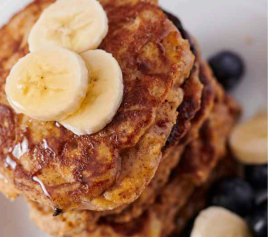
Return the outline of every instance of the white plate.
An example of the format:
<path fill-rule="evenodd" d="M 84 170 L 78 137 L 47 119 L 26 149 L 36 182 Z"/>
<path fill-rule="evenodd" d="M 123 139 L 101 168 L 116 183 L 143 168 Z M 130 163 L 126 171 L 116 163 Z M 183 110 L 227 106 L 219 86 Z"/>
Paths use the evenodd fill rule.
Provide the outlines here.
<path fill-rule="evenodd" d="M 202 49 L 204 58 L 207 58 L 211 55 L 223 49 L 229 49 L 239 53 L 244 58 L 247 68 L 247 72 L 243 81 L 233 92 L 234 95 L 243 106 L 244 110 L 244 118 L 249 117 L 261 108 L 267 108 L 267 77 L 268 79 L 267 70 L 267 0 L 227 0 L 223 1 L 209 0 L 160 0 L 161 6 L 174 13 L 180 17 L 184 25 L 197 39 Z M 0 237 L 48 237 L 37 229 L 28 219 L 28 214 L 27 207 L 21 199 L 11 203 L 1 195 L 0 198 Z M 14 13 L 22 8 L 30 0 L 6 0 L 0 2 L 0 24 L 5 23 Z"/>

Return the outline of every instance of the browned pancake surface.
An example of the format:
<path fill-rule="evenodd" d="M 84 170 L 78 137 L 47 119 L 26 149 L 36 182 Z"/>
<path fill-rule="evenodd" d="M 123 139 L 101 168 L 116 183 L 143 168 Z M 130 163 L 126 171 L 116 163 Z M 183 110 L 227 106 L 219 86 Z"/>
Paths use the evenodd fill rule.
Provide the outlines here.
<path fill-rule="evenodd" d="M 41 13 L 54 0 L 36 0 L 24 10 L 16 15 L 9 23 L 0 30 L 0 120 L 1 172 L 9 182 L 15 185 L 17 192 L 33 200 L 67 210 L 77 208 L 95 209 L 102 210 L 111 209 L 133 201 L 138 197 L 152 178 L 161 159 L 161 150 L 171 130 L 177 115 L 176 110 L 181 102 L 182 93 L 179 89 L 188 75 L 192 66 L 193 58 L 188 42 L 182 39 L 181 35 L 158 7 L 145 1 L 100 1 L 107 13 L 109 21 L 109 32 L 100 48 L 112 53 L 119 63 L 123 73 L 125 90 L 122 105 L 111 123 L 101 131 L 91 136 L 77 136 L 52 122 L 41 123 L 24 116 L 15 114 L 8 106 L 4 92 L 5 81 L 9 71 L 19 58 L 28 53 L 27 37 L 31 28 Z M 20 157 L 14 157 L 14 151 L 16 147 L 22 151 Z M 13 170 L 8 163 L 10 159 L 17 164 Z M 33 180 L 34 176 L 42 182 L 46 190 L 37 182 Z"/>
<path fill-rule="evenodd" d="M 212 111 L 217 90 L 216 85 L 216 81 L 210 68 L 202 61 L 199 47 L 195 40 L 191 37 L 189 37 L 190 45 L 192 45 L 192 50 L 196 56 L 195 63 L 190 76 L 184 83 L 184 98 L 182 103 L 178 109 L 179 113 L 176 124 L 175 124 L 163 150 L 164 155 L 161 163 L 153 179 L 138 199 L 123 211 L 122 208 L 118 210 L 114 210 L 118 215 L 112 215 L 110 218 L 115 222 L 123 223 L 139 216 L 154 202 L 157 195 L 161 192 L 162 188 L 166 183 L 168 181 L 171 170 L 178 164 L 185 147 L 187 145 L 199 136 L 199 131 L 202 125 Z"/>
<path fill-rule="evenodd" d="M 200 52 L 197 44 L 195 51 L 199 52 L 197 56 L 189 78 L 185 82 L 183 86 L 184 94 L 183 102 L 181 104 L 178 109 L 178 116 L 175 124 L 163 150 L 163 157 L 160 165 L 154 177 L 138 199 L 124 210 L 120 209 L 112 211 L 121 215 L 113 215 L 110 217 L 115 222 L 123 223 L 137 217 L 142 214 L 145 209 L 154 202 L 156 197 L 169 178 L 171 170 L 177 165 L 180 158 L 180 155 L 183 151 L 186 145 L 198 136 L 198 131 L 206 116 L 199 116 L 205 109 L 207 115 L 212 108 L 213 100 L 213 79 L 210 73 L 206 75 L 207 79 L 204 79 L 203 83 L 201 82 L 200 65 Z M 188 134 L 188 139 L 184 137 L 192 129 L 192 135 Z M 193 119 L 198 115 L 200 119 Z M 197 125 L 199 122 L 199 126 L 194 125 L 194 120 Z M 210 86 L 211 90 L 207 90 Z"/>

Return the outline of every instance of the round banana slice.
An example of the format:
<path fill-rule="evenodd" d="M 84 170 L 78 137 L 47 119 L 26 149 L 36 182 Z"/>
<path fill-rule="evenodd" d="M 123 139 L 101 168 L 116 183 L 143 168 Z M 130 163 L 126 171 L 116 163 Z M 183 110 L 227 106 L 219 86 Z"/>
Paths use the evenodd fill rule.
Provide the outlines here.
<path fill-rule="evenodd" d="M 93 50 L 83 53 L 82 55 L 91 73 L 91 80 L 88 92 L 85 99 L 82 104 L 81 108 L 74 114 L 61 122 L 62 125 L 76 134 L 79 135 L 91 134 L 99 131 L 107 125 L 113 118 L 121 104 L 123 95 L 123 84 L 122 73 L 119 65 L 115 58 L 110 54 L 102 50 Z"/>
<path fill-rule="evenodd" d="M 31 53 L 19 60 L 17 64 L 13 67 L 7 79 L 5 88 L 8 100 L 15 111 L 23 113 L 35 119 L 43 121 L 55 121 L 63 119 L 75 112 L 80 106 L 86 95 L 89 83 L 89 74 L 84 61 L 80 56 L 73 52 L 62 48 L 52 48 L 44 50 L 38 51 Z"/>
<path fill-rule="evenodd" d="M 191 237 L 250 237 L 252 236 L 245 221 L 239 216 L 233 213 L 228 210 L 221 207 L 209 207 L 201 212 L 196 218 L 195 220 L 193 229 L 191 233 Z"/>
<path fill-rule="evenodd" d="M 230 138 L 230 146 L 236 158 L 241 162 L 245 164 L 266 164 L 268 161 L 268 117 L 267 112 L 263 112 L 246 122 L 238 125 L 233 131 Z"/>
<path fill-rule="evenodd" d="M 106 13 L 100 4 L 100 3 L 95 0 L 58 0 L 46 9 L 45 9 L 37 22 L 33 27 L 30 33 L 28 42 L 30 51 L 33 52 L 48 46 L 59 46 L 80 53 L 90 49 L 96 49 L 105 37 L 108 31 L 108 21 Z"/>

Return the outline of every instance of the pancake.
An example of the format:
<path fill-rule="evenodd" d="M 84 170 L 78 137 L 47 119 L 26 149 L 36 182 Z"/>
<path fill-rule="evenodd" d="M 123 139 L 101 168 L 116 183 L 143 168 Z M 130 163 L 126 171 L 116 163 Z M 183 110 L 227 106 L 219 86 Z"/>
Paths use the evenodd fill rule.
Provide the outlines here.
<path fill-rule="evenodd" d="M 161 190 L 156 200 L 138 217 L 124 223 L 117 223 L 109 216 L 97 217 L 96 212 L 86 211 L 76 211 L 64 214 L 55 218 L 52 217 L 52 211 L 46 207 L 34 202 L 29 202 L 31 219 L 35 222 L 38 227 L 52 235 L 69 237 L 70 236 L 94 236 L 98 237 L 109 236 L 113 237 L 134 236 L 148 237 L 169 236 L 176 228 L 176 222 L 174 221 L 181 209 L 187 202 L 196 189 L 206 183 L 214 169 L 221 160 L 221 158 L 226 156 L 226 144 L 228 135 L 240 113 L 240 107 L 226 95 L 218 84 L 216 84 L 216 91 L 214 99 L 215 103 L 212 111 L 204 123 L 199 131 L 199 137 L 185 148 L 181 160 L 178 165 L 173 171 L 167 183 Z M 218 167 L 226 173 L 230 172 L 223 163 Z M 232 167 L 236 168 L 234 162 Z"/>
<path fill-rule="evenodd" d="M 22 11 L 12 18 L 10 22 L 0 30 L 0 135 L 0 173 L 9 184 L 14 193 L 9 192 L 8 196 L 22 195 L 43 205 L 48 205 L 59 210 L 67 211 L 77 209 L 82 209 L 103 211 L 113 209 L 130 203 L 137 199 L 153 177 L 162 159 L 162 150 L 175 123 L 178 113 L 177 109 L 181 103 L 184 95 L 183 86 L 190 73 L 194 59 L 188 41 L 183 39 L 180 33 L 168 19 L 160 8 L 154 5 L 155 1 L 130 0 L 126 1 L 118 0 L 104 0 L 100 1 L 108 15 L 109 23 L 109 31 L 100 48 L 113 54 L 119 63 L 123 73 L 125 90 L 122 104 L 112 122 L 105 128 L 96 134 L 83 136 L 78 136 L 53 122 L 40 122 L 15 113 L 8 105 L 4 91 L 5 80 L 16 61 L 28 53 L 27 37 L 31 28 L 43 10 L 55 0 L 36 0 Z"/>
<path fill-rule="evenodd" d="M 174 127 L 170 135 L 170 139 L 165 148 L 163 158 L 159 167 L 153 179 L 138 199 L 127 207 L 120 215 L 110 216 L 116 222 L 127 222 L 141 215 L 148 206 L 153 203 L 157 195 L 161 192 L 161 188 L 165 185 L 168 180 L 171 170 L 177 166 L 185 147 L 192 141 L 198 137 L 199 128 L 201 127 L 203 122 L 208 116 L 213 106 L 214 93 L 213 86 L 215 81 L 210 71 L 205 72 L 203 63 L 196 62 L 196 67 L 192 72 L 190 80 L 186 82 L 184 98 L 183 102 L 179 108 L 182 112 L 183 116 L 178 116 L 176 125 Z M 203 76 L 203 97 L 198 91 L 196 86 L 190 86 L 192 81 L 200 81 Z M 199 98 L 194 96 L 194 95 L 200 94 Z M 197 101 L 201 101 L 198 106 Z M 206 116 L 201 116 L 202 113 Z"/>
<path fill-rule="evenodd" d="M 180 209 L 188 202 L 190 195 L 192 195 L 196 188 L 204 184 L 208 179 L 213 170 L 221 160 L 221 158 L 225 157 L 227 152 L 226 145 L 229 134 L 234 124 L 238 120 L 240 113 L 240 109 L 238 105 L 225 94 L 221 87 L 217 85 L 217 91 L 213 110 L 209 117 L 204 123 L 199 132 L 199 139 L 189 144 L 186 148 L 182 156 L 178 167 L 173 172 L 171 177 L 175 176 L 178 182 L 166 185 L 158 199 L 152 210 L 158 213 L 158 218 L 162 226 L 160 236 L 167 236 L 173 232 L 176 226 L 172 222 Z M 165 205 L 169 199 L 169 205 Z"/>
<path fill-rule="evenodd" d="M 111 224 L 112 228 L 107 226 L 99 228 L 94 234 L 83 230 L 83 226 L 79 225 L 85 221 L 86 215 L 80 215 L 79 212 L 70 212 L 64 219 L 60 216 L 56 218 L 52 218 L 52 213 L 50 207 L 42 207 L 36 203 L 30 202 L 32 203 L 28 203 L 30 210 L 30 217 L 37 225 L 40 228 L 46 232 L 57 236 L 76 237 L 105 236 L 117 237 L 136 236 L 150 237 L 167 236 L 165 235 L 160 235 L 161 223 L 153 213 L 149 218 L 149 212 L 144 212 L 141 217 L 125 224 Z M 201 210 L 206 207 L 208 191 L 213 184 L 215 182 L 221 178 L 237 174 L 236 163 L 228 157 L 222 160 L 210 175 L 207 181 L 202 186 L 195 189 L 192 193 L 182 194 L 179 198 L 184 198 L 176 208 L 176 216 L 168 220 L 171 222 L 168 224 L 169 232 L 173 229 L 174 236 L 185 236 L 184 231 L 190 220 Z M 182 193 L 185 191 L 186 186 L 182 186 Z M 64 235 L 66 232 L 69 234 Z"/>
<path fill-rule="evenodd" d="M 50 208 L 44 208 L 35 203 L 28 203 L 30 210 L 30 215 L 32 220 L 38 223 L 38 227 L 48 232 L 48 229 L 50 229 L 49 233 L 53 233 L 57 236 L 64 236 L 68 237 L 70 236 L 79 237 L 102 236 L 117 237 L 136 236 L 151 237 L 165 236 L 167 235 L 160 235 L 161 223 L 152 213 L 150 218 L 149 213 L 145 212 L 141 217 L 130 222 L 129 225 L 125 224 L 114 224 L 112 229 L 106 226 L 104 229 L 100 228 L 94 233 L 87 233 L 87 231 L 82 231 L 82 226 L 79 226 L 80 221 L 84 222 L 81 215 L 75 215 L 79 212 L 70 212 L 65 221 L 60 221 L 60 215 L 56 220 L 52 217 Z M 199 211 L 206 207 L 210 188 L 214 183 L 223 178 L 237 175 L 238 172 L 236 164 L 230 157 L 225 157 L 217 166 L 203 185 L 194 190 L 191 195 L 189 193 L 182 195 L 185 199 L 175 208 L 177 209 L 175 217 L 171 218 L 168 226 L 169 230 L 173 229 L 174 236 L 181 237 L 179 236 L 185 237 L 184 232 L 190 221 L 197 215 Z M 61 235 L 68 229 L 70 230 L 68 235 Z M 186 189 L 184 185 L 182 189 Z M 73 228 L 75 224 L 77 228 Z"/>
<path fill-rule="evenodd" d="M 217 83 L 210 68 L 201 58 L 201 52 L 196 42 L 184 29 L 178 19 L 158 8 L 156 0 L 100 0 L 109 17 L 109 33 L 99 48 L 112 53 L 119 63 L 123 71 L 125 91 L 123 103 L 112 122 L 104 130 L 90 136 L 76 136 L 56 123 L 42 123 L 21 115 L 17 115 L 8 105 L 4 93 L 5 79 L 14 63 L 28 52 L 27 40 L 29 31 L 40 14 L 53 0 L 36 0 L 13 18 L 0 32 L 0 83 L 1 87 L 0 94 L 0 191 L 12 199 L 19 195 L 24 196 L 29 205 L 31 218 L 39 228 L 52 235 L 66 237 L 102 237 L 107 236 L 164 237 L 174 233 L 181 234 L 192 217 L 206 205 L 206 194 L 215 180 L 237 172 L 235 164 L 226 153 L 226 141 L 232 127 L 240 113 L 240 108 L 223 90 Z M 39 183 L 33 181 L 34 176 L 40 179 Z"/>
<path fill-rule="evenodd" d="M 171 171 L 178 163 L 182 153 L 186 145 L 198 137 L 199 130 L 205 120 L 209 115 L 213 107 L 214 99 L 214 95 L 215 79 L 210 68 L 202 61 L 200 49 L 193 37 L 191 37 L 183 27 L 179 20 L 170 14 L 165 12 L 169 18 L 177 27 L 180 31 L 183 37 L 190 42 L 192 52 L 195 56 L 195 62 L 189 78 L 185 82 L 183 87 L 184 93 L 183 103 L 178 107 L 178 115 L 176 123 L 174 126 L 163 150 L 163 157 L 160 165 L 153 179 L 136 201 L 127 206 L 112 211 L 118 215 L 113 215 L 110 217 L 115 222 L 123 223 L 128 221 L 141 215 L 145 209 L 154 202 L 161 189 L 168 180 Z"/>

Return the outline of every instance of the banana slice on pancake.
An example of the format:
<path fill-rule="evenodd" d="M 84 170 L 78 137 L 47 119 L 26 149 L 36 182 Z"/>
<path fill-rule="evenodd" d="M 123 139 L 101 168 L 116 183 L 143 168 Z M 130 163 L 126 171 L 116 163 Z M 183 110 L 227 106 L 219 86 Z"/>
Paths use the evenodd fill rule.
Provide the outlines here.
<path fill-rule="evenodd" d="M 56 121 L 64 119 L 79 109 L 87 93 L 90 75 L 89 74 L 85 63 L 81 56 L 73 52 L 62 48 L 57 47 L 53 48 L 49 48 L 31 53 L 20 59 L 12 69 L 7 79 L 5 89 L 8 101 L 15 111 L 23 113 L 32 118 L 43 121 Z"/>
<path fill-rule="evenodd" d="M 108 21 L 106 13 L 100 3 L 95 0 L 59 0 L 52 4 L 48 8 L 44 10 L 39 19 L 33 27 L 30 33 L 28 42 L 31 53 L 32 52 L 39 50 L 45 47 L 58 46 L 80 53 L 84 52 L 91 49 L 96 49 L 105 37 L 108 31 Z"/>
<path fill-rule="evenodd" d="M 81 55 L 85 61 L 88 68 L 91 73 L 91 78 L 87 95 L 79 110 L 64 120 L 60 121 L 62 125 L 73 132 L 78 135 L 92 134 L 102 129 L 112 120 L 121 104 L 123 95 L 123 83 L 122 72 L 118 63 L 112 55 L 102 50 L 90 50 Z"/>
<path fill-rule="evenodd" d="M 19 61 L 12 70 L 7 82 L 6 89 L 7 97 L 10 104 L 16 112 L 20 112 L 25 114 L 32 118 L 44 121 L 58 121 L 65 127 L 78 135 L 92 134 L 104 128 L 112 119 L 115 115 L 121 103 L 123 95 L 123 82 L 121 69 L 115 58 L 110 54 L 102 50 L 88 50 L 97 48 L 106 35 L 108 30 L 108 22 L 106 14 L 100 3 L 95 0 L 59 0 L 47 7 L 41 15 L 39 19 L 30 32 L 29 41 L 29 46 L 31 53 Z M 80 56 L 75 53 L 81 53 Z"/>

